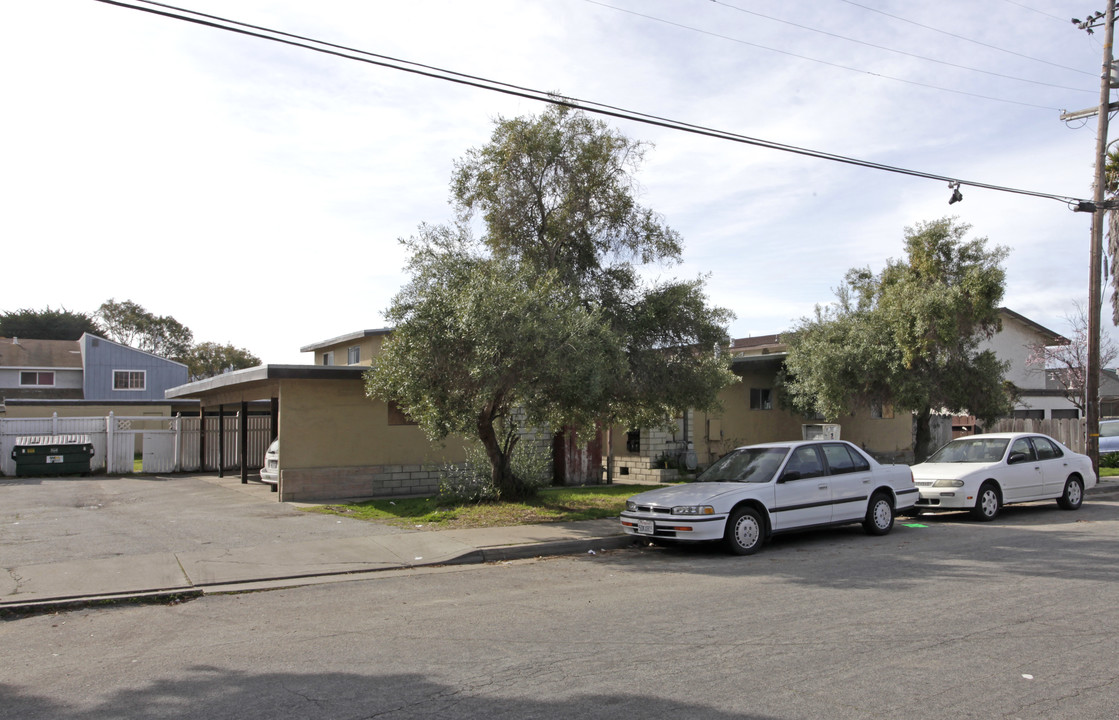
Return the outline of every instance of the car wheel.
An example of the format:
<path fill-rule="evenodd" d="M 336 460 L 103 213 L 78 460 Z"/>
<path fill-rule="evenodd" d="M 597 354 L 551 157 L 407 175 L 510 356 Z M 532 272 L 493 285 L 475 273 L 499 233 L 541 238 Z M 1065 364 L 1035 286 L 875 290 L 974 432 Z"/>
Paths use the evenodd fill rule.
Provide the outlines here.
<path fill-rule="evenodd" d="M 871 498 L 863 525 L 864 529 L 868 534 L 880 536 L 890 532 L 894 523 L 894 509 L 889 496 L 884 493 L 876 493 Z"/>
<path fill-rule="evenodd" d="M 1076 510 L 1081 506 L 1083 499 L 1083 487 L 1082 483 L 1078 478 L 1070 477 L 1066 482 L 1064 490 L 1061 496 L 1057 500 L 1058 505 L 1063 509 L 1068 510 Z"/>
<path fill-rule="evenodd" d="M 1000 500 L 998 491 L 993 483 L 988 482 L 981 486 L 974 506 L 971 510 L 971 514 L 975 519 L 983 521 L 989 521 L 994 519 L 998 515 L 1000 508 Z"/>
<path fill-rule="evenodd" d="M 749 555 L 758 551 L 764 543 L 765 537 L 765 525 L 759 513 L 751 507 L 741 507 L 734 511 L 728 519 L 725 534 L 725 541 L 729 550 L 734 554 L 743 555 Z"/>

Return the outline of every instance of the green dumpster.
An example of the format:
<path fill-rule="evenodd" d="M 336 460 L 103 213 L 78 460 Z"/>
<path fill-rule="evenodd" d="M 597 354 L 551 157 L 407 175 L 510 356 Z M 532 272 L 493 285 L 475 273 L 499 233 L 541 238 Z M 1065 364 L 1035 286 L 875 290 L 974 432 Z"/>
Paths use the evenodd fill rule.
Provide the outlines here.
<path fill-rule="evenodd" d="M 16 476 L 70 475 L 89 474 L 91 470 L 91 459 L 94 454 L 92 439 L 87 435 L 43 435 L 18 437 L 12 449 L 11 457 L 16 462 Z"/>

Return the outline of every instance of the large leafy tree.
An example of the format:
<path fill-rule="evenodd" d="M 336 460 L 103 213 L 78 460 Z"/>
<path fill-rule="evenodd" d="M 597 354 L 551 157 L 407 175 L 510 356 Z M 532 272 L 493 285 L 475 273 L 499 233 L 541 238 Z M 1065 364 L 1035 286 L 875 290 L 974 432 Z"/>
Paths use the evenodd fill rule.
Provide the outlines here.
<path fill-rule="evenodd" d="M 48 307 L 44 310 L 25 309 L 0 313 L 0 336 L 34 339 L 63 340 L 78 340 L 84 333 L 99 334 L 103 331 L 94 318 L 86 314 L 70 311 L 65 309 L 55 310 Z"/>
<path fill-rule="evenodd" d="M 191 381 L 211 377 L 235 370 L 257 366 L 261 364 L 261 360 L 249 351 L 227 343 L 223 345 L 215 342 L 204 342 L 193 345 L 184 357 L 179 359 L 188 366 Z"/>
<path fill-rule="evenodd" d="M 424 227 L 409 243 L 412 280 L 394 300 L 387 316 L 396 329 L 367 377 L 367 392 L 397 404 L 437 439 L 457 432 L 477 437 L 485 447 L 495 484 L 504 499 L 517 497 L 527 489 L 510 469 L 520 421 L 553 429 L 569 425 L 589 431 L 596 421 L 661 424 L 677 410 L 714 407 L 718 390 L 735 380 L 717 350 L 725 344 L 729 311 L 708 307 L 702 281 L 646 283 L 640 279 L 640 264 L 680 261 L 681 239 L 652 212 L 636 203 L 633 177 L 646 147 L 577 112 L 555 105 L 536 118 L 499 119 L 489 143 L 456 163 L 451 192 L 459 221 L 452 227 Z M 481 225 L 482 234 L 474 241 L 470 228 Z"/>
<path fill-rule="evenodd" d="M 986 238 L 965 239 L 970 227 L 948 217 L 906 228 L 906 259 L 890 260 L 878 275 L 866 268 L 850 270 L 838 291 L 836 303 L 801 321 L 789 336 L 783 383 L 786 399 L 797 410 L 822 413 L 831 421 L 859 406 L 886 405 L 914 412 L 916 429 L 915 455 L 919 461 L 930 453 L 931 419 L 933 412 L 968 412 L 987 422 L 1010 413 L 1013 398 L 1002 379 L 1007 367 L 990 351 L 978 351 L 980 340 L 991 337 L 1000 328 L 999 311 L 1005 276 L 1001 263 L 1007 251 L 1002 247 L 988 248 Z"/>
<path fill-rule="evenodd" d="M 104 327 L 109 339 L 122 343 L 159 356 L 182 361 L 186 358 L 193 344 L 193 332 L 170 316 L 157 316 L 131 300 L 117 301 L 110 299 L 99 307 L 97 315 Z"/>

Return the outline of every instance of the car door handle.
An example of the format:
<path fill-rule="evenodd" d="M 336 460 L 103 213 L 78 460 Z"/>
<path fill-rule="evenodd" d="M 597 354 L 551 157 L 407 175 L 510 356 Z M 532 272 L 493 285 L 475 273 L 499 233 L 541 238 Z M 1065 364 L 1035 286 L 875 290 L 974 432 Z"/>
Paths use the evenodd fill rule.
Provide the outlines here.
<path fill-rule="evenodd" d="M 823 490 L 829 489 L 827 484 L 820 484 L 819 486 L 818 484 L 818 489 Z"/>

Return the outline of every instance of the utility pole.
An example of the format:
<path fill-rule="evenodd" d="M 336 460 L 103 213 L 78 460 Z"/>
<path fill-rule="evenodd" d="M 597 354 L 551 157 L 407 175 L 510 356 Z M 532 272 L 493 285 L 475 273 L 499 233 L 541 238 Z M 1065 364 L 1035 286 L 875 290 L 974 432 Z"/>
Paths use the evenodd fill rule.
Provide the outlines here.
<path fill-rule="evenodd" d="M 1088 307 L 1088 353 L 1085 383 L 1086 422 L 1086 449 L 1097 475 L 1099 470 L 1099 397 L 1102 284 L 1102 241 L 1107 212 L 1104 208 L 1106 186 L 1105 180 L 1108 140 L 1108 123 L 1113 55 L 1113 38 L 1116 0 L 1108 0 L 1105 15 L 1105 26 L 1103 42 L 1103 54 L 1096 150 L 1096 166 L 1093 198 L 1095 209 L 1093 213 L 1090 254 L 1089 298 Z"/>

